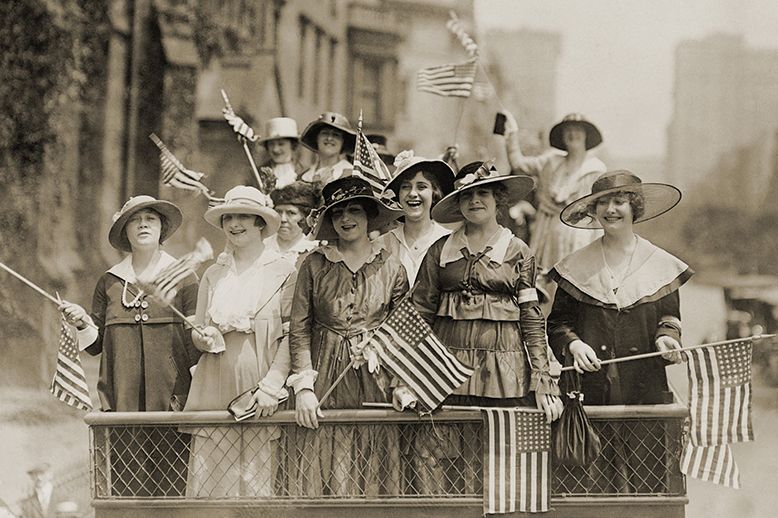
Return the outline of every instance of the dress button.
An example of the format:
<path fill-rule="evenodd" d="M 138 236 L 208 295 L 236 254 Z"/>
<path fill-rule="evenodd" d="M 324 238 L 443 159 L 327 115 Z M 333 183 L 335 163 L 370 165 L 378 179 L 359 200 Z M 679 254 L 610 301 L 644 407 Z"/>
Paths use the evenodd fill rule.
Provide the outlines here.
<path fill-rule="evenodd" d="M 606 351 L 607 350 L 607 346 L 606 345 L 602 345 L 600 349 L 603 351 Z"/>
<path fill-rule="evenodd" d="M 141 307 L 144 309 L 148 308 L 149 304 L 148 302 L 144 300 L 141 304 Z"/>
<path fill-rule="evenodd" d="M 140 307 L 140 305 L 141 305 L 139 301 L 135 301 L 133 305 L 136 308 Z"/>
<path fill-rule="evenodd" d="M 142 317 L 138 314 L 137 313 L 134 317 L 134 318 L 136 322 L 140 322 L 141 318 Z"/>
<path fill-rule="evenodd" d="M 145 322 L 149 319 L 149 315 L 147 314 L 143 314 L 141 318 L 142 321 Z"/>
<path fill-rule="evenodd" d="M 636 353 L 638 352 L 638 348 L 637 347 L 633 347 L 628 350 L 632 353 Z"/>

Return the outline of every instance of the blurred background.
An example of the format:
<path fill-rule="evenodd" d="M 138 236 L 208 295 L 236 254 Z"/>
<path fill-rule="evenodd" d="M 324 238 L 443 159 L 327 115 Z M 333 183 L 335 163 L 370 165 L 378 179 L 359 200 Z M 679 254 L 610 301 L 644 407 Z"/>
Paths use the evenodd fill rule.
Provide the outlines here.
<path fill-rule="evenodd" d="M 161 184 L 158 150 L 147 136 L 154 131 L 188 167 L 208 174 L 203 181 L 219 195 L 251 176 L 247 159 L 222 115 L 221 87 L 226 90 L 237 113 L 257 131 L 268 117 L 293 116 L 301 130 L 324 110 L 342 112 L 354 123 L 362 110 L 365 132 L 386 134 L 391 152 L 414 148 L 417 155 L 439 156 L 451 145 L 459 145 L 459 163 L 492 158 L 507 169 L 503 137 L 491 133 L 496 111 L 507 110 L 517 116 L 524 153 L 537 154 L 548 147 L 548 130 L 568 112 L 582 112 L 605 136 L 596 154 L 611 168 L 629 168 L 647 181 L 665 181 L 680 187 L 685 199 L 677 209 L 637 228 L 639 233 L 687 261 L 699 274 L 682 295 L 687 343 L 776 331 L 778 296 L 778 186 L 778 4 L 767 0 L 672 1 L 402 0 L 14 0 L 0 10 L 0 260 L 52 292 L 89 307 L 97 276 L 121 258 L 106 240 L 112 216 L 129 196 L 144 193 L 171 200 L 183 208 L 186 222 L 166 246 L 175 255 L 188 251 L 202 234 L 219 250 L 223 240 L 201 218 L 208 200 Z M 56 357 L 58 318 L 55 307 L 0 271 L 0 497 L 11 509 L 29 488 L 28 468 L 48 461 L 60 485 L 86 486 L 88 437 L 82 414 L 58 402 L 47 393 Z M 755 350 L 757 443 L 735 445 L 745 488 L 739 492 L 690 482 L 689 516 L 767 516 L 778 503 L 767 469 L 778 464 L 778 446 L 768 443 L 769 431 L 778 425 L 778 352 L 767 346 Z M 465 61 L 465 51 L 445 25 L 453 9 L 479 45 L 481 66 L 472 95 L 466 99 L 439 97 L 415 90 L 416 72 L 423 67 Z M 95 386 L 97 359 L 83 358 L 91 386 Z M 88 495 L 78 504 L 88 514 Z M 260 163 L 264 149 L 252 149 Z"/>

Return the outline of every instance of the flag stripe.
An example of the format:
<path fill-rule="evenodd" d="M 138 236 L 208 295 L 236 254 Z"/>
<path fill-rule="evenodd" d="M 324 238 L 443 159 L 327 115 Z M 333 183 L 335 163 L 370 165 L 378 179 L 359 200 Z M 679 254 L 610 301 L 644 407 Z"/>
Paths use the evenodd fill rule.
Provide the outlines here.
<path fill-rule="evenodd" d="M 71 406 L 88 411 L 92 409 L 92 405 L 84 372 L 78 356 L 77 341 L 75 330 L 62 319 L 60 326 L 60 333 L 55 371 L 49 391 L 58 399 Z"/>

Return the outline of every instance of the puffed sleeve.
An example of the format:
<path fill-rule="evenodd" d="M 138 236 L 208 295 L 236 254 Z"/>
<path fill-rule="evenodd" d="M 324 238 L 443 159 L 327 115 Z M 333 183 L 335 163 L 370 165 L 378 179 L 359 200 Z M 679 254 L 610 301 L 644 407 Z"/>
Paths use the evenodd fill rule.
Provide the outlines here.
<path fill-rule="evenodd" d="M 292 373 L 287 380 L 287 384 L 293 388 L 296 393 L 304 389 L 313 390 L 313 385 L 317 374 L 312 367 L 311 348 L 310 341 L 313 330 L 314 316 L 313 293 L 314 293 L 313 274 L 314 260 L 317 254 L 310 254 L 301 264 L 298 274 L 292 302 L 289 338 L 289 345 L 291 360 L 291 369 Z"/>
<path fill-rule="evenodd" d="M 522 335 L 528 355 L 531 369 L 530 390 L 540 394 L 559 394 L 558 386 L 551 376 L 546 342 L 545 319 L 539 305 L 537 293 L 535 288 L 536 272 L 535 259 L 534 255 L 527 253 L 517 265 L 518 279 L 516 284 L 517 298 L 520 307 L 519 322 Z"/>
<path fill-rule="evenodd" d="M 682 330 L 680 316 L 680 300 L 679 293 L 677 290 L 665 296 L 658 301 L 659 309 L 658 313 L 660 316 L 656 332 L 656 337 L 663 336 L 668 336 L 674 338 L 680 345 L 681 341 L 681 332 Z"/>
<path fill-rule="evenodd" d="M 559 287 L 556 291 L 552 308 L 551 313 L 548 319 L 548 336 L 550 345 L 555 355 L 560 362 L 564 364 L 564 359 L 568 352 L 568 346 L 572 341 L 580 339 L 575 330 L 575 324 L 578 314 L 579 303 L 563 289 Z"/>
<path fill-rule="evenodd" d="M 412 292 L 412 300 L 416 309 L 423 318 L 431 325 L 434 320 L 439 306 L 440 298 L 439 264 L 440 254 L 442 247 L 435 243 L 426 253 L 419 270 Z"/>
<path fill-rule="evenodd" d="M 86 341 L 91 342 L 88 346 L 84 343 L 80 348 L 93 356 L 101 353 L 103 348 L 102 345 L 105 329 L 105 321 L 107 306 L 107 294 L 105 286 L 106 277 L 103 275 L 98 282 L 95 288 L 93 296 L 91 317 L 92 321 L 97 327 L 97 335 L 92 334 Z M 80 342 L 82 337 L 79 337 Z"/>

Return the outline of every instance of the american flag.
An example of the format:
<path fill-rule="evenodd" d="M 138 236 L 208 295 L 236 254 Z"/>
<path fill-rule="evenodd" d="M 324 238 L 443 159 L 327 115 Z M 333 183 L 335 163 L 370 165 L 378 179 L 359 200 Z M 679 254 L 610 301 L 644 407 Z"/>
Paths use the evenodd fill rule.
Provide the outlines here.
<path fill-rule="evenodd" d="M 162 181 L 166 185 L 184 190 L 201 192 L 210 198 L 211 192 L 201 181 L 205 174 L 187 169 L 173 154 L 159 138 L 153 133 L 148 136 L 160 150 L 160 159 L 162 175 Z"/>
<path fill-rule="evenodd" d="M 550 428 L 543 413 L 519 408 L 484 408 L 486 420 L 483 432 L 488 436 L 484 438 L 484 491 L 483 506 L 484 514 L 496 514 L 520 512 L 545 512 L 549 510 L 550 500 L 550 467 L 549 463 L 550 441 Z"/>
<path fill-rule="evenodd" d="M 251 127 L 240 117 L 236 114 L 230 102 L 225 90 L 221 88 L 221 94 L 225 103 L 225 107 L 222 111 L 224 118 L 230 125 L 238 136 L 240 140 L 245 139 L 255 143 L 259 138 Z"/>
<path fill-rule="evenodd" d="M 681 472 L 689 476 L 705 481 L 713 482 L 717 484 L 738 489 L 740 488 L 739 471 L 729 444 L 725 444 L 714 446 L 694 446 L 688 440 L 684 447 L 681 459 Z"/>
<path fill-rule="evenodd" d="M 469 97 L 472 91 L 476 70 L 476 60 L 472 59 L 463 63 L 457 64 L 450 64 L 431 67 L 419 70 L 417 74 L 417 90 L 444 96 Z"/>
<path fill-rule="evenodd" d="M 178 259 L 162 270 L 152 278 L 138 277 L 137 282 L 142 290 L 169 306 L 177 293 L 182 281 L 190 275 L 196 275 L 196 269 L 204 262 L 213 257 L 213 251 L 207 239 L 201 238 L 197 243 L 194 250 Z"/>
<path fill-rule="evenodd" d="M 689 400 L 691 419 L 690 437 L 693 445 L 700 446 L 719 445 L 753 440 L 753 430 L 751 422 L 751 373 L 752 339 L 688 351 Z"/>
<path fill-rule="evenodd" d="M 392 177 L 386 165 L 380 158 L 375 149 L 360 129 L 357 135 L 353 161 L 353 175 L 358 176 L 366 180 L 371 186 L 374 193 L 379 196 Z"/>
<path fill-rule="evenodd" d="M 56 368 L 50 389 L 51 393 L 60 400 L 73 407 L 84 410 L 89 411 L 93 408 L 84 371 L 80 362 L 75 329 L 62 320 L 60 330 Z"/>
<path fill-rule="evenodd" d="M 418 313 L 410 300 L 406 297 L 386 320 L 375 331 L 370 341 L 377 351 L 383 364 L 414 391 L 418 398 L 418 411 L 423 412 L 430 412 L 439 406 L 445 398 L 466 381 L 475 372 L 471 368 L 461 363 L 439 340 L 433 333 L 431 328 Z"/>

